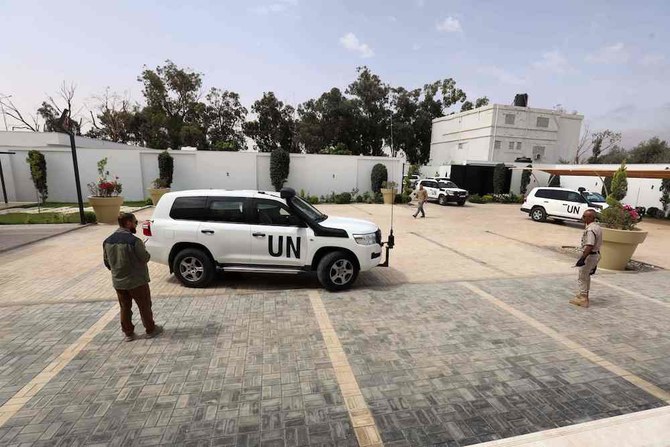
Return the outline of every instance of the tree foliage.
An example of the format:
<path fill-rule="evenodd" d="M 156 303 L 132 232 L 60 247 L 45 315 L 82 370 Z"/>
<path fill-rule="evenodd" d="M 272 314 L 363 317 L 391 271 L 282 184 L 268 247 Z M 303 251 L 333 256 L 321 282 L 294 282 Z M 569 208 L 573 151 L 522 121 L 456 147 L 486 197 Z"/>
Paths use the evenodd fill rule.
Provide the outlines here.
<path fill-rule="evenodd" d="M 260 152 L 272 152 L 278 149 L 282 149 L 288 152 L 300 152 L 297 142 L 294 138 L 296 125 L 294 118 L 294 108 L 285 104 L 277 98 L 273 92 L 266 92 L 261 99 L 258 100 L 252 105 L 251 110 L 256 116 L 255 120 L 244 123 L 244 133 L 256 142 L 257 147 Z"/>
<path fill-rule="evenodd" d="M 270 172 L 271 182 L 276 191 L 280 191 L 284 184 L 288 180 L 290 165 L 290 153 L 280 147 L 272 151 L 270 157 Z"/>
<path fill-rule="evenodd" d="M 32 180 L 34 185 L 40 196 L 41 203 L 45 202 L 48 196 L 47 173 L 46 159 L 42 153 L 36 150 L 32 150 L 28 152 L 26 160 L 29 165 Z"/>
<path fill-rule="evenodd" d="M 661 196 L 660 201 L 663 206 L 663 210 L 667 216 L 670 206 L 670 179 L 663 179 L 660 189 L 662 195 Z"/>
<path fill-rule="evenodd" d="M 358 78 L 348 86 L 346 93 L 350 95 L 359 112 L 358 120 L 361 149 L 363 154 L 376 156 L 383 155 L 383 144 L 389 137 L 390 114 L 388 110 L 390 87 L 385 83 L 367 67 L 357 67 Z"/>

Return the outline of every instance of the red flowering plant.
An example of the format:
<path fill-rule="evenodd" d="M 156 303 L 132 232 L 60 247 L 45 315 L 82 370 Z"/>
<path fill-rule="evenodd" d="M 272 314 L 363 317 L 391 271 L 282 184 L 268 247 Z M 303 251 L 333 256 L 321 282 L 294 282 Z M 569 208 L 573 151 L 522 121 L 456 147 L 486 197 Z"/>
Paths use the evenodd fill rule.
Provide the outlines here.
<path fill-rule="evenodd" d="M 104 158 L 97 163 L 98 171 L 98 178 L 96 182 L 89 183 L 87 186 L 92 197 L 111 197 L 118 196 L 122 191 L 122 185 L 116 176 L 110 179 L 110 173 L 106 170 L 107 158 Z"/>
<path fill-rule="evenodd" d="M 608 208 L 602 211 L 600 215 L 600 223 L 604 226 L 608 228 L 620 230 L 636 230 L 635 224 L 640 221 L 640 217 L 637 211 L 631 205 L 625 205 L 620 202 L 625 196 L 627 192 L 627 184 L 625 162 L 621 166 L 614 175 L 612 182 L 612 190 L 607 199 Z"/>

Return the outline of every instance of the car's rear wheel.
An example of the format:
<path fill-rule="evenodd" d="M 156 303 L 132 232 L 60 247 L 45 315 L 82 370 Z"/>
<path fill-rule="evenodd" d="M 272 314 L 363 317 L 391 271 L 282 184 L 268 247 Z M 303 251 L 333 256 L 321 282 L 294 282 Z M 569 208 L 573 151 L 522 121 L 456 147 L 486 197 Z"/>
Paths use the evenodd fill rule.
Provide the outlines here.
<path fill-rule="evenodd" d="M 460 206 L 464 206 L 465 202 L 465 200 L 460 200 L 456 203 Z"/>
<path fill-rule="evenodd" d="M 178 253 L 173 262 L 173 270 L 177 278 L 184 286 L 194 288 L 202 288 L 207 286 L 214 278 L 216 271 L 215 265 L 209 255 L 203 251 L 198 249 L 191 248 L 185 249 Z"/>
<path fill-rule="evenodd" d="M 355 281 L 358 275 L 359 270 L 355 262 L 349 254 L 341 251 L 335 251 L 324 256 L 319 263 L 317 269 L 317 276 L 323 287 L 330 291 L 340 291 L 349 288 Z"/>
<path fill-rule="evenodd" d="M 543 222 L 545 221 L 547 216 L 545 211 L 544 208 L 538 206 L 531 209 L 530 215 L 531 219 L 537 222 Z"/>
<path fill-rule="evenodd" d="M 448 198 L 444 195 L 440 195 L 438 199 L 438 203 L 443 206 L 446 206 L 448 202 L 447 199 Z"/>

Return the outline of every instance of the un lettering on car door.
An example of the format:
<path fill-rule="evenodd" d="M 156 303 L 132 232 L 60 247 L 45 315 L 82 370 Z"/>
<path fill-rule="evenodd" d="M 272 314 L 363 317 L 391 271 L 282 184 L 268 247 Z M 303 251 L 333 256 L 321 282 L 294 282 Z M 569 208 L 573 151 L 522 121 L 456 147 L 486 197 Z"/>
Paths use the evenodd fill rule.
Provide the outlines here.
<path fill-rule="evenodd" d="M 281 235 L 270 235 L 268 238 L 268 252 L 272 257 L 279 258 L 283 257 L 300 259 L 301 247 L 301 236 Z"/>

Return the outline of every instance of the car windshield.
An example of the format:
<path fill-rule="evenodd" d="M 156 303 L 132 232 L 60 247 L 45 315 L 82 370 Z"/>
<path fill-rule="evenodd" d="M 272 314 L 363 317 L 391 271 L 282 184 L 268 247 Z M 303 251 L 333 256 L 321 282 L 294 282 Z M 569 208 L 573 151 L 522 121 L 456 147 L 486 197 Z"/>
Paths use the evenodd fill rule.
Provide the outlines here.
<path fill-rule="evenodd" d="M 439 187 L 442 188 L 458 188 L 458 186 L 454 183 L 450 181 L 443 181 L 439 182 Z"/>
<path fill-rule="evenodd" d="M 307 218 L 316 222 L 320 222 L 328 218 L 328 216 L 322 213 L 312 205 L 300 197 L 294 196 L 291 200 L 292 205 L 307 217 Z"/>
<path fill-rule="evenodd" d="M 606 201 L 605 197 L 600 194 L 591 192 L 586 192 L 583 194 L 587 201 L 590 202 L 604 202 Z"/>

